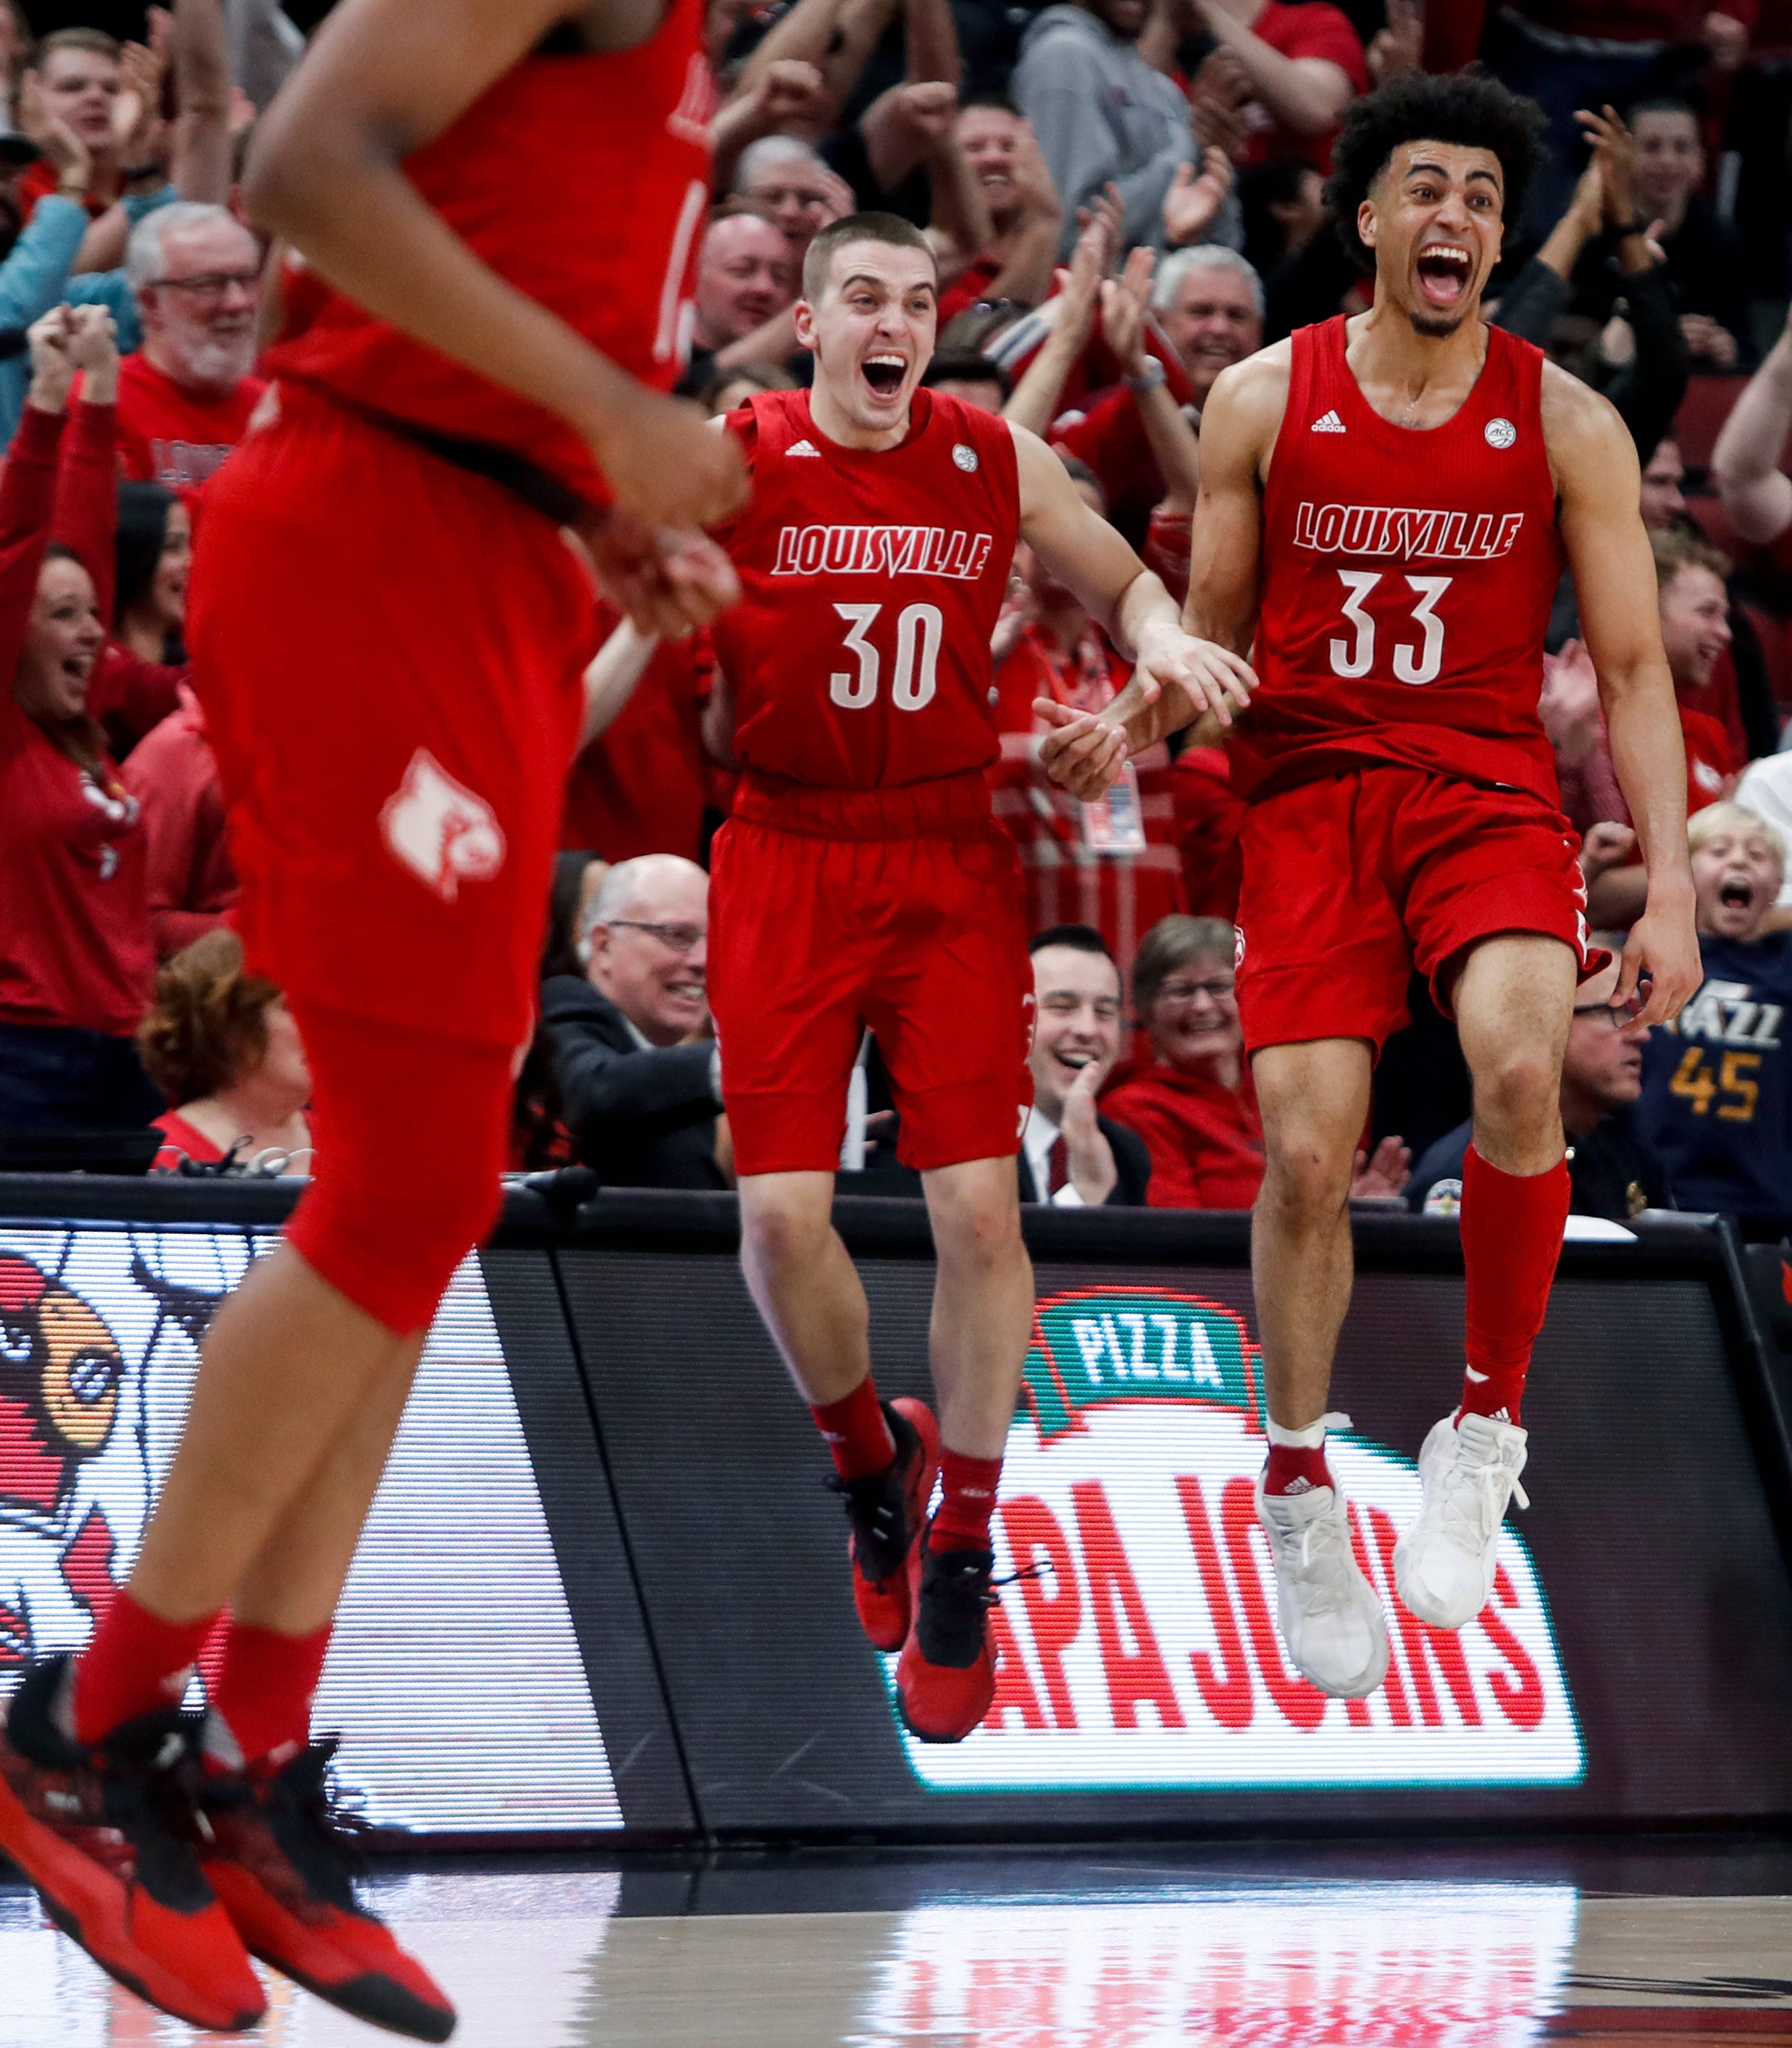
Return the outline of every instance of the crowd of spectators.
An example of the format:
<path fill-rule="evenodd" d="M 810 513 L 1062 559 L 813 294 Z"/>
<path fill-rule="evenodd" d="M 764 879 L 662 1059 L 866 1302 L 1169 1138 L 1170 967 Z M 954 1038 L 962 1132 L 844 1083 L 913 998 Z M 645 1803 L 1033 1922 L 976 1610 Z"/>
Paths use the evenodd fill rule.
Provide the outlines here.
<path fill-rule="evenodd" d="M 1175 590 L 1186 584 L 1204 400 L 1220 370 L 1294 328 L 1364 303 L 1322 196 L 1332 138 L 1352 98 L 1404 71 L 1482 63 L 1543 107 L 1553 153 L 1495 278 L 1490 314 L 1611 397 L 1635 438 L 1684 735 L 1705 986 L 1674 1030 L 1623 1038 L 1611 971 L 1583 986 L 1562 1084 L 1577 1208 L 1620 1222 L 1646 1207 L 1722 1208 L 1772 1231 L 1791 1220 L 1792 782 L 1792 4 L 1775 0 L 710 0 L 708 52 L 717 80 L 714 205 L 700 244 L 687 393 L 716 413 L 810 375 L 793 324 L 804 251 L 824 225 L 873 205 L 924 227 L 941 257 L 941 340 L 928 383 L 1047 436 L 1089 504 L 1124 531 Z M 244 225 L 235 196 L 242 150 L 322 8 L 234 0 L 64 8 L 0 0 L 0 651 L 13 676 L 0 726 L 0 1134 L 161 1127 L 164 1169 L 304 1171 L 304 1057 L 277 990 L 247 972 L 231 925 L 237 889 L 205 715 L 187 683 L 183 629 L 190 555 L 204 546 L 204 491 L 262 402 L 257 355 L 308 287 L 302 268 Z M 1060 1206 L 1249 1207 L 1263 1173 L 1261 1136 L 1232 989 L 1239 809 L 1223 748 L 1154 749 L 1099 806 L 1072 801 L 1038 768 L 1034 699 L 1097 708 L 1125 684 L 1126 668 L 1076 599 L 1022 549 L 994 644 L 992 805 L 1019 849 L 1035 945 L 1034 1101 L 1018 1166 L 1024 1197 Z M 734 1171 L 705 997 L 707 847 L 732 793 L 725 702 L 703 639 L 661 646 L 612 619 L 592 669 L 544 954 L 541 1025 L 519 1075 L 514 1164 L 523 1170 L 582 1162 L 611 1185 L 724 1189 Z M 1468 1096 L 1453 1033 L 1415 981 L 1412 1025 L 1387 1049 L 1355 1195 L 1447 1211 L 1457 1193 Z M 1553 620 L 1540 701 L 1598 925 L 1616 937 L 1641 907 L 1642 871 L 1567 584 Z M 892 1115 L 868 1044 L 842 1158 L 887 1162 Z"/>

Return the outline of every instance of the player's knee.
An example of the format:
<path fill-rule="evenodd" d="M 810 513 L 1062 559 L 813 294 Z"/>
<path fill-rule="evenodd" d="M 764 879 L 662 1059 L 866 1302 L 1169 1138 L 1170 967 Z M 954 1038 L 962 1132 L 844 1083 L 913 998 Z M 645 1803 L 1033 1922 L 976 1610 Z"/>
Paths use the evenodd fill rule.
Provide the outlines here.
<path fill-rule="evenodd" d="M 1476 1063 L 1474 1072 L 1474 1096 L 1476 1119 L 1515 1135 L 1550 1126 L 1559 1114 L 1560 1063 L 1549 1047 L 1535 1042 L 1519 1041 L 1500 1045 Z"/>
<path fill-rule="evenodd" d="M 757 1189 L 744 1197 L 741 1204 L 742 1259 L 750 1270 L 771 1274 L 807 1270 L 822 1255 L 832 1227 L 831 1200 L 816 1200 L 802 1191 Z"/>
<path fill-rule="evenodd" d="M 1310 1127 L 1301 1127 L 1265 1133 L 1265 1177 L 1260 1203 L 1266 1204 L 1293 1221 L 1313 1221 L 1336 1216 L 1348 1200 L 1354 1148 L 1348 1142 L 1341 1147 Z"/>
<path fill-rule="evenodd" d="M 310 1265 L 329 1283 L 399 1336 L 426 1327 L 460 1263 L 489 1234 L 502 1204 L 501 1183 L 478 1168 L 436 1175 L 426 1184 L 407 1189 L 361 1181 L 335 1174 L 320 1158 L 318 1173 L 292 1219 L 288 1235 Z"/>
<path fill-rule="evenodd" d="M 934 1227 L 937 1263 L 941 1266 L 970 1271 L 991 1271 L 1007 1264 L 1023 1250 L 1018 1204 L 993 1200 L 987 1202 L 968 1201 L 952 1204 L 948 1214 L 934 1216 Z"/>

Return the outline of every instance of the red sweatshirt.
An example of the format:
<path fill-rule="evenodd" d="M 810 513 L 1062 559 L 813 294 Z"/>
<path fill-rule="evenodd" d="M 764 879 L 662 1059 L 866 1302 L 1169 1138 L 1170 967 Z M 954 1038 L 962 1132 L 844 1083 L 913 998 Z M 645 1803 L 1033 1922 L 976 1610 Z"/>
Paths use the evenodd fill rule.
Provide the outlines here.
<path fill-rule="evenodd" d="M 134 1032 L 148 1002 L 154 965 L 145 894 L 145 848 L 138 805 L 108 759 L 90 773 L 64 754 L 20 709 L 12 696 L 45 546 L 51 537 L 64 420 L 27 405 L 0 482 L 0 1021 L 17 1025 L 79 1026 L 121 1037 Z M 78 406 L 69 470 L 111 464 L 114 421 L 111 407 Z M 100 535 L 62 526 L 57 533 L 90 562 L 97 559 Z M 111 550 L 109 525 L 103 538 L 108 563 Z M 110 568 L 101 598 L 109 602 Z"/>
<path fill-rule="evenodd" d="M 1254 1203 L 1263 1175 L 1264 1161 L 1260 1120 L 1247 1084 L 1234 1090 L 1162 1063 L 1148 1053 L 1118 1067 L 1101 1095 L 1102 1112 L 1134 1131 L 1146 1144 L 1153 1162 L 1148 1205 L 1176 1208 L 1248 1209 Z"/>
<path fill-rule="evenodd" d="M 122 770 L 123 782 L 141 805 L 146 849 L 146 898 L 157 955 L 164 960 L 206 933 L 227 923 L 240 890 L 227 840 L 225 806 L 215 758 L 208 740 L 203 709 L 189 693 L 178 710 L 157 726 L 133 752 Z"/>

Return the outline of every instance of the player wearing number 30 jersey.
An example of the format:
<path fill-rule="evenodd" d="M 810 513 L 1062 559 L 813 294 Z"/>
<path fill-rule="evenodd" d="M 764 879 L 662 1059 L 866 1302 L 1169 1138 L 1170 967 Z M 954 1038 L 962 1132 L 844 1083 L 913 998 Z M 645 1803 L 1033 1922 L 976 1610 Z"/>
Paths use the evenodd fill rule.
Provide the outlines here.
<path fill-rule="evenodd" d="M 994 1690 L 984 1623 L 991 1576 L 990 1516 L 1032 1322 L 1032 1275 L 1020 1234 L 1015 1154 L 1026 1104 L 1031 989 L 1020 876 L 1010 842 L 993 820 L 983 770 L 998 751 L 989 646 L 1018 537 L 1025 537 L 1158 684 L 1206 705 L 1247 695 L 1251 675 L 1240 657 L 1186 635 L 1161 584 L 1080 498 L 1057 458 L 1032 435 L 917 385 L 933 351 L 937 284 L 933 251 L 917 230 L 889 215 L 863 215 L 824 229 L 807 252 L 797 333 L 817 358 L 813 391 L 759 395 L 727 423 L 747 452 L 755 483 L 751 507 L 723 536 L 744 595 L 716 623 L 714 644 L 733 704 L 741 790 L 714 851 L 709 982 L 740 1187 L 743 1266 L 755 1298 L 832 1452 L 851 1524 L 855 1598 L 872 1641 L 902 1655 L 896 1682 L 904 1720 L 924 1740 L 960 1740 L 983 1718 Z M 851 1071 L 867 1026 L 876 1034 L 902 1119 L 900 1155 L 921 1173 L 939 1258 L 931 1352 L 941 1419 L 915 1401 L 881 1405 L 871 1379 L 866 1297 L 829 1219 Z M 923 1543 L 921 1527 L 938 1468 L 943 1501 Z"/>
<path fill-rule="evenodd" d="M 1491 79 L 1410 75 L 1352 104 L 1336 149 L 1331 204 L 1375 281 L 1371 311 L 1303 331 L 1222 374 L 1205 408 L 1188 617 L 1191 628 L 1243 650 L 1255 640 L 1261 686 L 1233 751 L 1246 796 L 1238 998 L 1265 1131 L 1266 1172 L 1254 1218 L 1254 1265 L 1270 1416 L 1259 1511 L 1276 1564 L 1281 1623 L 1294 1662 L 1322 1690 L 1358 1697 L 1379 1685 L 1389 1656 L 1381 1604 L 1356 1561 L 1342 1498 L 1324 1454 L 1332 1352 L 1350 1294 L 1348 1189 L 1376 1054 L 1404 1016 L 1404 990 L 1415 964 L 1455 1018 L 1474 1085 L 1474 1130 L 1462 1177 L 1468 1363 L 1460 1406 L 1431 1430 L 1418 1459 L 1425 1505 L 1394 1554 L 1394 1590 L 1422 1622 L 1460 1628 L 1493 1589 L 1500 1526 L 1527 1454 L 1519 1402 L 1552 1282 L 1569 1199 L 1558 1088 L 1577 976 L 1590 970 L 1581 875 L 1538 712 L 1544 633 L 1563 560 L 1573 568 L 1619 772 L 1649 865 L 1649 906 L 1627 944 L 1617 999 L 1637 1002 L 1633 1033 L 1673 1017 L 1697 981 L 1684 831 L 1684 761 L 1660 634 L 1635 448 L 1607 401 L 1477 316 L 1481 295 L 1535 159 L 1538 111 Z M 1200 707 L 1131 687 L 1097 717 L 1061 716 L 1045 749 L 1052 770 L 1080 794 L 1103 789 L 1127 754 L 1189 722 Z"/>

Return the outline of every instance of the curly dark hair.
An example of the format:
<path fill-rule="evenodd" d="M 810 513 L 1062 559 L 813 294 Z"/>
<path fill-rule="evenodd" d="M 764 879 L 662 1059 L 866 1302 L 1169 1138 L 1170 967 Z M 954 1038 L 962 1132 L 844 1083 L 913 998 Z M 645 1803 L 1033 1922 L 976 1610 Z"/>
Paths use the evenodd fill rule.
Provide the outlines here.
<path fill-rule="evenodd" d="M 202 936 L 163 964 L 155 976 L 153 1005 L 138 1027 L 138 1044 L 145 1066 L 174 1107 L 210 1096 L 256 1068 L 267 1053 L 266 1009 L 281 995 L 276 983 L 246 971 L 242 941 L 233 930 L 219 928 Z"/>
<path fill-rule="evenodd" d="M 1333 150 L 1333 171 L 1325 188 L 1326 200 L 1344 246 L 1364 270 L 1373 270 L 1374 254 L 1360 239 L 1358 211 L 1396 149 L 1408 142 L 1428 140 L 1488 149 L 1499 160 L 1503 187 L 1502 216 L 1509 227 L 1520 221 L 1530 185 L 1546 154 L 1546 119 L 1536 103 L 1517 95 L 1491 75 L 1472 70 L 1451 75 L 1406 72 L 1350 104 Z"/>

